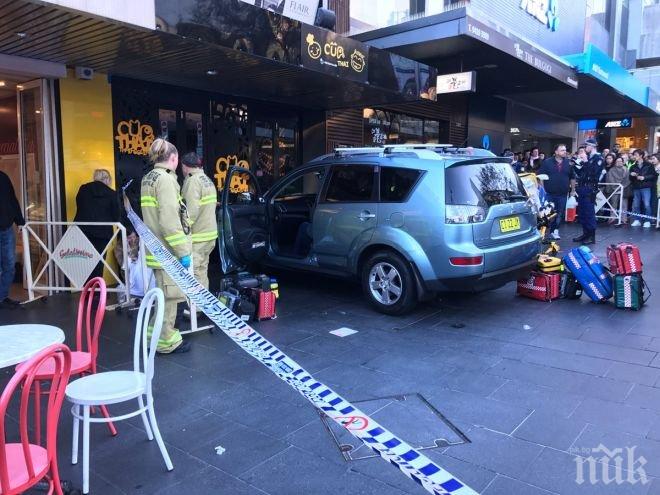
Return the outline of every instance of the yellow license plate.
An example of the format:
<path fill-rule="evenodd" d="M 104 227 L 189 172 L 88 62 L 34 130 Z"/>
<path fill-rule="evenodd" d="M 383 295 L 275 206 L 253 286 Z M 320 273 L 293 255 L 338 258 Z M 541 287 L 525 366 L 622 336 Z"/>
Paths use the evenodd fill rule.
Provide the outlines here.
<path fill-rule="evenodd" d="M 503 219 L 500 219 L 500 228 L 502 233 L 510 232 L 513 231 L 520 230 L 521 226 L 520 222 L 520 218 L 516 216 L 517 217 L 511 217 Z"/>

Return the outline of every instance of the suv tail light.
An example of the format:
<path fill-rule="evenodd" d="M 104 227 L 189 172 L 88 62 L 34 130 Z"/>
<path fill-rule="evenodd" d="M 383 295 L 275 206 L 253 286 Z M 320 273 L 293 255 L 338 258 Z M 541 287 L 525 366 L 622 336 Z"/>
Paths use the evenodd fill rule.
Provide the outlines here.
<path fill-rule="evenodd" d="M 472 266 L 481 265 L 483 261 L 483 256 L 474 256 L 472 257 L 450 257 L 449 260 L 452 265 L 457 266 Z"/>
<path fill-rule="evenodd" d="M 466 205 L 452 205 L 448 204 L 445 206 L 446 224 L 466 224 L 483 222 L 485 218 L 486 213 L 484 208 L 480 206 Z"/>

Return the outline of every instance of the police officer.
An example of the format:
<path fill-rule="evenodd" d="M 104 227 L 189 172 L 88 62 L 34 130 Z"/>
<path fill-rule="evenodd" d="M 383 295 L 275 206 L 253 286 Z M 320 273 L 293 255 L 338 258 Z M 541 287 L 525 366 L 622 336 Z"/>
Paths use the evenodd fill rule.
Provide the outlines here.
<path fill-rule="evenodd" d="M 186 210 L 180 193 L 180 189 L 175 171 L 178 165 L 178 153 L 175 146 L 163 139 L 156 139 L 150 149 L 149 156 L 155 167 L 143 177 L 141 185 L 141 207 L 145 224 L 169 251 L 178 258 L 183 266 L 189 268 L 191 260 L 191 243 L 188 234 L 189 228 Z M 185 296 L 170 277 L 166 274 L 157 259 L 150 252 L 146 256 L 146 264 L 153 269 L 157 286 L 163 290 L 165 300 L 163 325 L 156 352 L 163 354 L 187 352 L 190 348 L 189 342 L 183 340 L 179 331 L 174 327 L 176 318 L 177 304 L 185 300 Z M 148 327 L 150 336 L 152 327 Z"/>
<path fill-rule="evenodd" d="M 194 153 L 186 153 L 182 159 L 182 167 L 185 178 L 182 190 L 182 194 L 186 204 L 191 226 L 191 232 L 194 276 L 205 288 L 209 288 L 208 273 L 209 256 L 215 246 L 218 235 L 216 215 L 217 191 L 215 185 L 203 171 L 201 159 Z"/>
<path fill-rule="evenodd" d="M 584 151 L 574 162 L 571 179 L 571 196 L 577 195 L 578 205 L 578 219 L 582 227 L 583 231 L 582 235 L 573 239 L 574 242 L 580 242 L 587 245 L 596 243 L 595 236 L 597 225 L 595 211 L 595 200 L 598 189 L 598 184 L 603 168 L 603 160 L 601 155 L 597 151 L 597 143 L 595 139 L 590 138 L 585 141 L 584 146 Z"/>

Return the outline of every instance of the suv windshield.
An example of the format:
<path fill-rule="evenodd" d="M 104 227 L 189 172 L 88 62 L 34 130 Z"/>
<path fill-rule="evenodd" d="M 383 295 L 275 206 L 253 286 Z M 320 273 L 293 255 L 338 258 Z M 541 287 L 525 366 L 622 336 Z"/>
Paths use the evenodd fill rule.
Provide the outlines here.
<path fill-rule="evenodd" d="M 446 169 L 445 174 L 446 188 L 445 186 L 446 204 L 455 205 L 469 205 L 485 207 L 516 201 L 525 201 L 527 196 L 518 177 L 509 163 L 480 163 L 478 164 L 457 164 Z"/>

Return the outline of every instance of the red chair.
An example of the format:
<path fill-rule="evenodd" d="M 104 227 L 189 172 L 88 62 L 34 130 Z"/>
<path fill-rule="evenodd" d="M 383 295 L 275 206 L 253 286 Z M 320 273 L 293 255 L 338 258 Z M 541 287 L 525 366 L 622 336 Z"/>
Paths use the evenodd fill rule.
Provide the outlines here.
<path fill-rule="evenodd" d="M 71 352 L 65 344 L 55 344 L 43 350 L 22 365 L 11 379 L 0 397 L 0 494 L 5 495 L 19 494 L 40 482 L 45 476 L 49 484 L 48 494 L 56 493 L 63 495 L 58 470 L 56 451 L 58 421 L 71 370 Z M 31 389 L 36 380 L 38 369 L 47 362 L 52 363 L 53 370 L 46 414 L 46 446 L 29 442 L 28 409 Z M 20 443 L 6 443 L 5 417 L 14 392 L 20 393 L 19 414 L 19 423 Z M 41 425 L 34 424 L 35 435 Z"/>
<path fill-rule="evenodd" d="M 82 290 L 78 306 L 76 329 L 76 351 L 71 353 L 71 375 L 78 375 L 82 376 L 97 373 L 98 341 L 105 314 L 107 294 L 106 284 L 100 276 L 89 280 Z M 55 363 L 46 361 L 39 369 L 34 382 L 34 391 L 35 395 L 34 410 L 36 425 L 41 425 L 41 397 L 42 393 L 41 382 L 51 380 L 55 369 Z M 117 434 L 116 429 L 111 421 L 107 425 L 113 436 Z M 110 417 L 106 406 L 100 406 L 101 412 L 106 418 Z M 40 444 L 40 428 L 36 429 L 36 441 Z M 98 304 L 94 305 L 94 297 L 98 290 Z M 23 367 L 23 363 L 16 368 Z"/>

